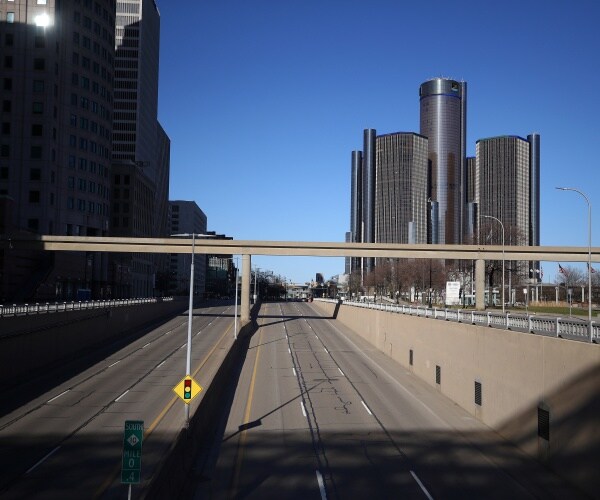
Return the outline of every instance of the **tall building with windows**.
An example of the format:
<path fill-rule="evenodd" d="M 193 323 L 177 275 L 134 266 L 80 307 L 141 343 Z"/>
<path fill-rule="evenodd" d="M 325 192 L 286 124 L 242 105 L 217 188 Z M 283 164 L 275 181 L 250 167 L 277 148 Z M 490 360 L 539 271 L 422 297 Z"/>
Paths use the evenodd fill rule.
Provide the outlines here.
<path fill-rule="evenodd" d="M 144 186 L 154 200 L 147 213 L 146 204 L 134 203 L 129 199 L 115 200 L 112 213 L 113 235 L 148 237 L 163 237 L 168 235 L 168 197 L 170 140 L 157 120 L 159 75 L 160 16 L 155 0 L 117 0 L 116 11 L 115 44 L 116 48 L 115 57 L 113 140 L 113 189 L 117 191 L 116 179 L 128 175 L 136 186 Z M 167 261 L 163 255 L 131 254 L 129 262 L 125 264 L 130 270 L 131 280 L 128 292 L 133 296 L 146 296 L 155 294 L 154 285 L 156 275 L 166 271 Z M 118 260 L 112 259 L 112 271 L 118 268 Z M 128 191 L 119 190 L 122 197 Z M 124 207 L 128 208 L 129 212 L 123 212 Z"/>
<path fill-rule="evenodd" d="M 427 187 L 428 139 L 416 133 L 394 133 L 377 136 L 375 150 L 376 179 L 374 220 L 375 224 L 375 243 L 427 243 Z"/>
<path fill-rule="evenodd" d="M 375 185 L 376 181 L 375 150 L 376 129 L 365 129 L 363 133 L 362 174 L 362 194 L 361 198 L 362 206 L 362 223 L 361 234 L 363 243 L 371 243 L 375 242 L 375 217 L 374 213 L 375 207 Z M 375 264 L 375 258 L 362 258 L 364 271 L 371 272 Z"/>
<path fill-rule="evenodd" d="M 465 209 L 466 125 L 467 83 L 444 78 L 435 78 L 421 84 L 419 91 L 420 101 L 420 134 L 428 138 L 430 178 L 429 195 L 431 202 L 431 243 L 459 244 L 463 240 L 463 213 Z"/>
<path fill-rule="evenodd" d="M 52 0 L 16 0 L 0 2 L 0 81 L 2 86 L 0 116 L 0 195 L 3 207 L 3 226 L 6 233 L 25 232 L 44 234 L 95 236 L 107 235 L 109 227 L 109 204 L 112 139 L 115 0 L 59 2 Z M 91 289 L 98 297 L 107 293 L 107 261 L 97 253 L 56 254 L 48 253 L 17 255 L 6 249 L 0 257 L 0 297 L 17 301 L 35 299 L 74 299 L 79 289 Z"/>
<path fill-rule="evenodd" d="M 363 225 L 362 214 L 362 151 L 354 150 L 351 155 L 351 198 L 350 229 L 350 241 L 356 243 L 362 242 L 362 229 Z M 348 273 L 359 270 L 361 258 L 352 257 L 348 259 L 350 269 Z"/>
<path fill-rule="evenodd" d="M 169 202 L 170 210 L 169 225 L 171 234 L 207 234 L 207 217 L 194 201 L 173 200 Z M 187 294 L 189 290 L 190 270 L 191 258 L 190 254 L 169 254 L 169 289 L 171 294 Z M 196 254 L 194 264 L 194 295 L 203 296 L 205 292 L 207 259 L 206 254 Z"/>
<path fill-rule="evenodd" d="M 496 216 L 503 224 L 505 229 L 505 244 L 510 245 L 539 245 L 539 218 L 540 138 L 539 134 L 529 134 L 526 139 L 518 136 L 501 136 L 477 140 L 476 144 L 475 199 L 479 216 L 479 228 L 485 224 L 482 215 Z M 539 269 L 538 263 L 519 263 L 523 274 L 529 273 L 528 268 L 534 269 L 533 274 Z"/>

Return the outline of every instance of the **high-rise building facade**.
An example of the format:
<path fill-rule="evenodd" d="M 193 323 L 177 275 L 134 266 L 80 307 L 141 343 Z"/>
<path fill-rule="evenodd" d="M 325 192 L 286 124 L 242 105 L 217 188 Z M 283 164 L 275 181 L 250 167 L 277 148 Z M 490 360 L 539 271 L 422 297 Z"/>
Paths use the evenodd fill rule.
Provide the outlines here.
<path fill-rule="evenodd" d="M 132 184 L 144 187 L 154 200 L 147 213 L 145 203 L 133 203 L 123 200 L 128 211 L 125 221 L 115 209 L 111 218 L 120 225 L 113 225 L 112 235 L 146 237 L 168 237 L 168 197 L 170 140 L 157 120 L 159 75 L 160 16 L 155 0 L 117 0 L 116 8 L 115 45 L 115 58 L 113 140 L 113 191 L 117 191 L 116 179 L 125 175 L 130 177 Z M 134 296 L 145 296 L 154 294 L 156 275 L 166 271 L 167 261 L 162 255 L 130 254 L 130 261 L 125 264 L 131 271 L 130 293 Z M 116 200 L 113 207 L 122 210 L 124 205 Z M 112 258 L 113 272 L 119 262 Z"/>
<path fill-rule="evenodd" d="M 363 225 L 362 214 L 362 151 L 352 151 L 351 158 L 351 198 L 350 229 L 350 234 L 351 242 L 358 243 L 362 242 L 362 229 Z M 359 270 L 361 258 L 351 257 L 349 262 L 350 266 L 350 272 Z"/>
<path fill-rule="evenodd" d="M 431 201 L 431 243 L 457 244 L 462 242 L 463 236 L 462 220 L 465 207 L 465 193 L 466 121 L 467 87 L 466 82 L 460 82 L 444 78 L 436 78 L 422 83 L 419 90 L 420 102 L 420 134 L 428 138 L 430 172 L 429 177 L 430 183 L 428 195 Z"/>
<path fill-rule="evenodd" d="M 489 215 L 497 218 L 503 223 L 505 232 L 505 244 L 510 245 L 539 245 L 539 206 L 540 138 L 539 134 L 531 134 L 526 139 L 516 136 L 504 136 L 482 139 L 476 142 L 475 200 L 479 216 L 479 228 L 483 224 L 482 215 Z M 538 263 L 519 263 L 520 270 L 524 275 L 529 272 L 527 268 L 538 269 Z"/>
<path fill-rule="evenodd" d="M 377 136 L 376 141 L 376 178 L 374 219 L 375 223 L 375 243 L 427 243 L 427 187 L 428 139 L 416 133 L 394 133 Z"/>
<path fill-rule="evenodd" d="M 375 218 L 374 214 L 375 206 L 375 170 L 375 149 L 376 129 L 365 129 L 363 134 L 362 173 L 362 227 L 361 231 L 363 243 L 371 243 L 375 242 Z M 362 259 L 363 263 L 363 267 L 366 272 L 371 272 L 375 263 L 375 259 L 366 257 Z"/>
<path fill-rule="evenodd" d="M 170 234 L 207 234 L 207 217 L 194 201 L 173 200 L 169 201 L 170 209 Z M 190 254 L 170 254 L 169 270 L 170 276 L 170 283 L 169 288 L 172 293 L 186 294 L 189 290 L 190 270 L 191 258 Z M 194 264 L 194 295 L 202 297 L 205 293 L 207 258 L 206 254 L 196 254 Z"/>
<path fill-rule="evenodd" d="M 5 221 L 12 232 L 25 231 L 40 234 L 95 236 L 106 235 L 109 229 L 111 136 L 113 109 L 113 85 L 115 1 L 71 2 L 17 0 L 0 3 L 0 45 L 1 49 L 0 80 L 2 84 L 0 116 L 0 195 L 11 219 Z M 18 260 L 23 257 L 6 252 L 0 259 L 2 282 L 0 297 L 11 297 L 15 300 L 75 298 L 79 289 L 92 289 L 98 297 L 106 292 L 107 271 L 105 259 L 94 253 L 30 255 L 27 262 Z"/>

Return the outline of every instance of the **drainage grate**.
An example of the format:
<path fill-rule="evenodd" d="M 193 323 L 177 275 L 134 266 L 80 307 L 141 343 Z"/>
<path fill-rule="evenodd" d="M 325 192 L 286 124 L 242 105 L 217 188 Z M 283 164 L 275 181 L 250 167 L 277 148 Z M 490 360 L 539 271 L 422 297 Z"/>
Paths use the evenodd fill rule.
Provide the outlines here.
<path fill-rule="evenodd" d="M 441 367 L 438 365 L 436 365 L 436 384 L 441 384 Z"/>
<path fill-rule="evenodd" d="M 409 365 L 412 366 L 413 364 L 413 349 L 410 349 L 409 352 Z"/>
<path fill-rule="evenodd" d="M 481 382 L 475 381 L 474 386 L 475 390 L 474 395 L 475 404 L 479 406 L 482 406 L 482 387 Z"/>
<path fill-rule="evenodd" d="M 550 415 L 549 410 L 541 409 L 543 408 L 538 407 L 538 436 L 549 442 L 549 433 Z"/>

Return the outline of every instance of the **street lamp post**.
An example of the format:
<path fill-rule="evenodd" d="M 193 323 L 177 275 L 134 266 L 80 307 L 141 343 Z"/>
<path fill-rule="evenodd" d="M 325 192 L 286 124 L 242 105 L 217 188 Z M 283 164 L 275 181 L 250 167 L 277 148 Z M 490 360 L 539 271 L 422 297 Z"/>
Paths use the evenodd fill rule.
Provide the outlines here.
<path fill-rule="evenodd" d="M 502 308 L 503 314 L 505 311 L 505 235 L 504 226 L 502 222 L 497 218 L 493 216 L 487 215 L 481 215 L 481 217 L 492 219 L 497 221 L 501 225 L 502 231 Z"/>
<path fill-rule="evenodd" d="M 189 305 L 188 316 L 187 342 L 186 357 L 186 376 L 191 376 L 191 354 L 192 332 L 193 308 L 194 273 L 195 240 L 196 236 L 203 237 L 211 237 L 214 235 L 209 235 L 193 233 L 183 233 L 181 234 L 173 234 L 170 236 L 192 237 L 192 251 L 190 269 Z M 186 428 L 189 427 L 189 404 L 184 403 L 185 415 L 185 422 Z"/>
<path fill-rule="evenodd" d="M 590 342 L 592 341 L 592 300 L 591 273 L 592 269 L 591 264 L 591 244 L 592 240 L 591 217 L 591 203 L 586 195 L 578 189 L 569 187 L 557 187 L 556 189 L 564 191 L 574 191 L 584 198 L 588 206 L 588 320 L 589 324 L 588 326 L 589 330 Z"/>

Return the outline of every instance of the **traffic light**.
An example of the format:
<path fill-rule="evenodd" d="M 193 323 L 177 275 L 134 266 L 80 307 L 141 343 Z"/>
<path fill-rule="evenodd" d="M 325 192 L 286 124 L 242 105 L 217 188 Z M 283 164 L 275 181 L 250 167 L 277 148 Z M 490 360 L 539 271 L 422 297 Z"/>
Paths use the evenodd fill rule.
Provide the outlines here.
<path fill-rule="evenodd" d="M 184 381 L 184 400 L 190 400 L 192 396 L 192 379 L 187 377 Z"/>

